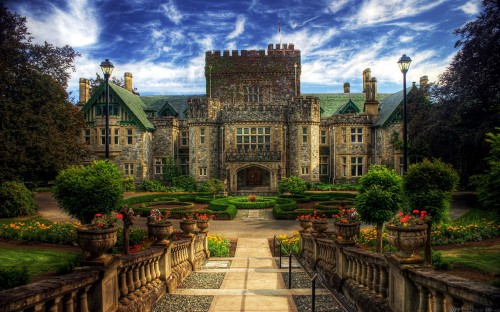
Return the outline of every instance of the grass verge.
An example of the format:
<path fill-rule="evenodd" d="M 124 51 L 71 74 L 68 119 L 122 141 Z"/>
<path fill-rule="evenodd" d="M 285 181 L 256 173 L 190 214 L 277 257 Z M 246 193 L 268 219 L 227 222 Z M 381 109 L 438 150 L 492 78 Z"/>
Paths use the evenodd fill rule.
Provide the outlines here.
<path fill-rule="evenodd" d="M 466 268 L 484 272 L 492 275 L 493 276 L 500 276 L 500 245 L 493 245 L 495 246 L 477 247 L 465 248 L 459 249 L 441 250 L 443 260 L 451 264 L 452 268 L 457 267 Z"/>

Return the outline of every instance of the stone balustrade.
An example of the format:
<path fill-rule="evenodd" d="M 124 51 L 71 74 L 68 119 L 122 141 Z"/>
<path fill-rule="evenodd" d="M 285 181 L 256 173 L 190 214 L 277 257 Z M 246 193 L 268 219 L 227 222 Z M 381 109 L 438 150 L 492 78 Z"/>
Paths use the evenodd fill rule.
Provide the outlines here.
<path fill-rule="evenodd" d="M 389 253 L 383 255 L 359 249 L 353 244 L 345 244 L 339 241 L 322 238 L 310 234 L 302 233 L 301 240 L 300 261 L 310 269 L 320 272 L 328 286 L 340 292 L 360 311 L 434 312 L 455 311 L 500 311 L 500 293 L 499 289 L 483 283 L 475 282 L 448 274 L 433 270 L 430 266 L 420 263 L 408 264 Z"/>
<path fill-rule="evenodd" d="M 112 259 L 103 266 L 78 267 L 68 274 L 48 279 L 0 292 L 0 312 L 23 311 L 79 311 L 84 312 L 149 311 L 164 294 L 173 290 L 194 270 L 198 268 L 209 256 L 207 234 L 201 233 L 189 238 L 172 242 L 167 246 L 155 246 L 140 252 L 123 256 L 114 255 Z"/>

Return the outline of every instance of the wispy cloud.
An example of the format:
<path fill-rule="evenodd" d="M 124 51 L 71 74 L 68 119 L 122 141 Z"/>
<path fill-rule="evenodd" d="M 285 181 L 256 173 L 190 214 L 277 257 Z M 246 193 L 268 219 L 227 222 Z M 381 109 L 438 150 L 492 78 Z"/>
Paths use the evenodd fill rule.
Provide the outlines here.
<path fill-rule="evenodd" d="M 458 9 L 462 11 L 466 14 L 470 16 L 476 16 L 480 11 L 480 1 L 474 0 L 472 0 L 458 7 Z"/>
<path fill-rule="evenodd" d="M 170 0 L 166 3 L 161 5 L 161 7 L 164 13 L 168 19 L 176 25 L 180 24 L 183 18 L 183 17 L 182 13 L 178 10 L 173 1 L 174 0 Z"/>
<path fill-rule="evenodd" d="M 237 17 L 235 25 L 235 29 L 229 34 L 227 35 L 226 39 L 230 39 L 229 40 L 233 39 L 237 37 L 244 32 L 245 26 L 245 21 L 246 21 L 245 17 L 240 15 L 240 16 Z"/>
<path fill-rule="evenodd" d="M 331 1 L 327 8 L 328 8 L 328 11 L 335 14 L 345 8 L 350 2 L 349 0 L 331 0 Z"/>
<path fill-rule="evenodd" d="M 30 3 L 20 6 L 19 10 L 21 14 L 27 17 L 27 23 L 29 30 L 32 34 L 37 42 L 42 42 L 46 41 L 59 46 L 67 44 L 75 48 L 89 46 L 95 44 L 98 40 L 100 32 L 98 16 L 95 9 L 89 1 L 85 0 L 68 1 L 67 9 L 57 7 L 53 4 L 48 4 L 39 11 L 34 11 Z"/>

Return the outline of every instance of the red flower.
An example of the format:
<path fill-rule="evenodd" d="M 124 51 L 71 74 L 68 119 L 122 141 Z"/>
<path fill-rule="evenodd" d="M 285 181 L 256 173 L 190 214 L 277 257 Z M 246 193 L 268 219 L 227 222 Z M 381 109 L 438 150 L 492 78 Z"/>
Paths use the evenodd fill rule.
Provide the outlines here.
<path fill-rule="evenodd" d="M 413 214 L 419 214 L 419 210 L 415 209 L 414 211 L 413 209 Z"/>
<path fill-rule="evenodd" d="M 398 215 L 399 217 L 403 217 L 404 216 L 403 212 L 399 212 Z"/>
<path fill-rule="evenodd" d="M 96 216 L 94 217 L 102 217 L 102 214 L 98 213 L 94 215 Z"/>
<path fill-rule="evenodd" d="M 123 214 L 119 213 L 117 215 L 118 220 L 119 219 L 123 219 Z"/>

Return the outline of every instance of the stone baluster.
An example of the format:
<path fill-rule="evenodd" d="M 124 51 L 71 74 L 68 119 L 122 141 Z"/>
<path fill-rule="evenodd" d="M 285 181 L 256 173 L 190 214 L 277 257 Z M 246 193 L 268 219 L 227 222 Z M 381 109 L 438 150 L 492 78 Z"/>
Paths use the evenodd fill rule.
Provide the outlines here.
<path fill-rule="evenodd" d="M 144 261 L 139 264 L 139 273 L 141 285 L 141 289 L 144 293 L 146 290 L 145 290 L 147 283 L 147 281 L 145 271 L 145 265 L 146 263 Z"/>
<path fill-rule="evenodd" d="M 63 298 L 63 310 L 66 311 L 75 311 L 74 302 L 75 304 L 75 299 L 77 291 L 75 290 L 76 291 L 71 291 L 71 292 L 66 294 Z"/>
<path fill-rule="evenodd" d="M 159 279 L 161 275 L 160 266 L 160 258 L 157 258 L 154 264 L 154 269 L 156 277 L 155 280 L 158 280 Z"/>
<path fill-rule="evenodd" d="M 367 265 L 367 286 L 369 290 L 373 292 L 374 288 L 374 282 L 373 284 L 374 278 L 373 274 L 374 272 L 373 265 L 370 265 L 368 262 Z"/>
<path fill-rule="evenodd" d="M 381 294 L 383 298 L 387 298 L 388 294 L 388 273 L 386 269 L 385 268 L 381 268 L 381 276 L 379 293 Z"/>
<path fill-rule="evenodd" d="M 362 285 L 362 267 L 360 261 L 357 259 L 355 259 L 356 267 L 356 282 L 360 285 Z"/>
<path fill-rule="evenodd" d="M 135 297 L 135 295 L 133 293 L 136 289 L 134 281 L 134 274 L 133 267 L 131 266 L 127 268 L 127 283 L 128 293 L 127 297 L 131 298 L 129 299 L 134 299 Z"/>
<path fill-rule="evenodd" d="M 50 312 L 57 312 L 59 309 L 59 302 L 60 304 L 62 297 L 60 296 L 58 296 L 48 302 L 48 307 L 47 311 Z"/>
<path fill-rule="evenodd" d="M 380 294 L 380 269 L 378 265 L 374 265 L 373 268 L 373 278 L 372 289 L 375 294 Z"/>
<path fill-rule="evenodd" d="M 149 259 L 148 261 L 147 259 L 145 266 L 145 270 L 146 282 L 148 289 L 152 289 L 152 287 L 151 283 L 153 279 L 152 274 L 152 267 L 154 259 Z"/>
<path fill-rule="evenodd" d="M 118 276 L 119 280 L 120 300 L 124 302 L 122 303 L 127 303 L 128 301 L 129 300 L 125 297 L 128 295 L 129 291 L 127 284 L 127 268 L 120 268 Z"/>
<path fill-rule="evenodd" d="M 88 307 L 88 302 L 87 300 L 88 296 L 88 292 L 91 287 L 91 285 L 90 285 L 81 289 L 78 294 L 78 300 L 79 312 L 89 312 Z"/>
<path fill-rule="evenodd" d="M 419 305 L 418 312 L 431 312 L 431 309 L 429 304 L 430 300 L 430 293 L 428 289 L 424 286 L 419 284 L 415 284 L 419 292 Z"/>
<path fill-rule="evenodd" d="M 452 310 L 456 311 L 460 311 L 464 304 L 465 303 L 461 300 L 457 298 L 449 296 L 447 296 L 446 299 L 451 305 L 452 306 Z M 479 311 L 479 307 L 477 310 Z"/>
<path fill-rule="evenodd" d="M 361 286 L 367 286 L 367 267 L 366 263 L 360 260 L 361 266 Z"/>
<path fill-rule="evenodd" d="M 139 292 L 140 290 L 141 284 L 140 275 L 139 270 L 140 272 L 139 265 L 140 264 L 136 264 L 134 265 L 133 266 L 133 279 L 135 287 L 135 292 Z"/>
<path fill-rule="evenodd" d="M 440 292 L 436 290 L 431 289 L 430 291 L 432 295 L 433 305 L 433 312 L 444 312 L 446 311 L 445 304 L 445 300 L 444 295 Z"/>

